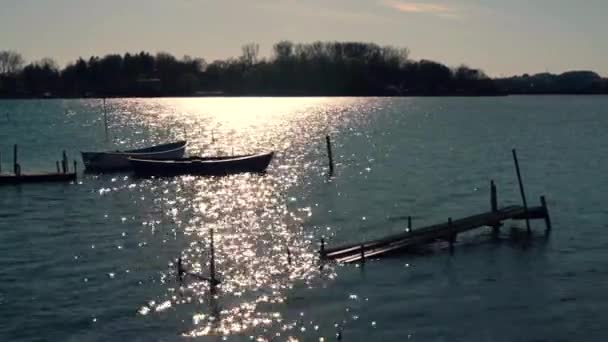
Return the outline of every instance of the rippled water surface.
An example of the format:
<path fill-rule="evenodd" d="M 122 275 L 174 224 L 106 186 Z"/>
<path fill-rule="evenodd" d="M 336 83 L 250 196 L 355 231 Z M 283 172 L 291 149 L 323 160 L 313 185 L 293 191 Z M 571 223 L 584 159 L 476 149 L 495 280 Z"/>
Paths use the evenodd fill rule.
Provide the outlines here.
<path fill-rule="evenodd" d="M 78 183 L 0 187 L 0 341 L 62 341 L 299 340 L 304 341 L 447 340 L 604 340 L 608 333 L 603 316 L 608 308 L 604 286 L 608 283 L 608 211 L 606 207 L 608 180 L 608 97 L 508 97 L 500 98 L 266 98 L 108 99 L 109 140 L 105 139 L 102 100 L 54 100 L 0 101 L 0 147 L 3 173 L 10 169 L 12 145 L 18 143 L 23 171 L 52 171 L 63 150 L 82 167 L 78 151 L 129 148 L 187 138 L 189 154 L 220 155 L 273 151 L 278 152 L 265 175 L 244 174 L 222 177 L 135 178 L 130 174 L 79 174 Z M 545 236 L 543 222 L 533 222 L 534 235 L 523 239 L 520 222 L 508 222 L 494 241 L 486 229 L 460 236 L 454 256 L 440 242 L 417 254 L 353 265 L 320 267 L 317 252 L 322 237 L 330 246 L 405 230 L 408 215 L 412 215 L 414 228 L 489 209 L 489 180 L 497 181 L 500 205 L 520 203 L 510 150 L 518 147 L 529 202 L 536 205 L 541 194 L 547 195 L 554 225 L 552 235 Z M 326 133 L 332 136 L 336 170 L 334 178 L 327 178 Z M 218 285 L 214 290 L 204 278 L 209 277 L 212 240 Z M 179 257 L 190 273 L 180 283 L 176 264 Z"/>

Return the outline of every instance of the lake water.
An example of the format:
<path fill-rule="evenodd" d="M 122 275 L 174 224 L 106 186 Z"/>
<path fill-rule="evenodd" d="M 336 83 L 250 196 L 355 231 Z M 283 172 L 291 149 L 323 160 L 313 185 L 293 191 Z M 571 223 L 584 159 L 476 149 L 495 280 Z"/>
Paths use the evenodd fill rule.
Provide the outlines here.
<path fill-rule="evenodd" d="M 333 341 L 340 333 L 342 341 L 530 341 L 605 340 L 608 275 L 608 97 L 503 97 L 495 98 L 256 98 L 108 99 L 109 142 L 105 138 L 101 100 L 52 100 L 0 101 L 0 146 L 4 171 L 9 170 L 13 143 L 19 144 L 22 171 L 52 171 L 63 150 L 83 168 L 78 151 L 138 147 L 187 137 L 191 154 L 229 154 L 274 150 L 278 152 L 266 175 L 237 175 L 219 178 L 183 177 L 168 179 L 137 179 L 128 174 L 79 174 L 78 183 L 12 186 L 0 187 L 0 341 L 139 341 L 224 340 L 233 341 L 268 340 Z M 523 222 L 509 222 L 495 241 L 487 229 L 460 236 L 453 256 L 440 244 L 432 246 L 424 253 L 370 261 L 364 265 L 328 265 L 320 270 L 316 251 L 323 236 L 329 246 L 403 231 L 411 214 L 414 228 L 488 210 L 490 179 L 497 182 L 500 205 L 519 204 L 520 200 L 510 149 L 517 147 L 529 202 L 537 206 L 539 195 L 547 195 L 554 231 L 545 237 L 543 221 L 534 221 L 532 238 L 522 238 Z M 205 282 L 190 276 L 181 286 L 176 279 L 175 260 L 181 256 L 189 270 L 208 276 L 210 233 L 213 229 L 217 273 L 222 282 L 213 295 Z M 336 175 L 328 180 L 324 135 L 331 134 L 336 162 Z"/>

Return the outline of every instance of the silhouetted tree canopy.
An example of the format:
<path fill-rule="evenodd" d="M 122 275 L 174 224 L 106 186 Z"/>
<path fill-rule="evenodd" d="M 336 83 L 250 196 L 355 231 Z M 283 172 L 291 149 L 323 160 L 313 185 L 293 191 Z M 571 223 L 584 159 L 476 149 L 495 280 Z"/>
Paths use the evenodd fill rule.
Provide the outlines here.
<path fill-rule="evenodd" d="M 452 69 L 438 62 L 427 60 L 414 61 L 409 59 L 409 49 L 358 42 L 315 42 L 306 44 L 281 41 L 273 46 L 270 58 L 260 58 L 258 44 L 252 43 L 243 46 L 241 56 L 207 63 L 204 59 L 185 56 L 180 59 L 166 52 L 160 52 L 155 55 L 145 52 L 107 55 L 102 57 L 79 58 L 62 69 L 49 57 L 26 65 L 20 54 L 10 51 L 0 51 L 0 97 L 45 97 L 50 96 L 73 97 L 102 96 L 186 96 L 212 94 L 239 95 L 312 95 L 336 96 L 437 95 L 479 95 L 557 93 L 608 93 L 608 81 L 593 72 L 583 71 L 570 72 L 559 75 L 543 74 L 491 79 L 483 71 L 462 65 Z"/>
<path fill-rule="evenodd" d="M 571 71 L 557 75 L 545 73 L 536 74 L 531 76 L 527 74 L 506 78 L 497 79 L 496 82 L 505 92 L 513 94 L 608 94 L 608 79 L 602 78 L 595 72 L 587 71 Z"/>
<path fill-rule="evenodd" d="M 0 75 L 6 76 L 14 74 L 20 71 L 24 63 L 24 60 L 21 54 L 13 51 L 0 51 Z"/>

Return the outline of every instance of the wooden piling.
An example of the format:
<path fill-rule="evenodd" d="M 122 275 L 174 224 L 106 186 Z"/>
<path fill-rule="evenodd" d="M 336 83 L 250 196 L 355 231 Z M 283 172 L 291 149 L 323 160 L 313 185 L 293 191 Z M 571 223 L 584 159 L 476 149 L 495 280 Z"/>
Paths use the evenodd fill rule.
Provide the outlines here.
<path fill-rule="evenodd" d="M 68 161 L 66 151 L 64 150 L 62 154 L 62 170 L 64 174 L 68 172 Z"/>
<path fill-rule="evenodd" d="M 287 257 L 288 265 L 292 266 L 292 260 L 291 253 L 288 245 L 286 248 L 287 253 Z"/>
<path fill-rule="evenodd" d="M 106 100 L 107 99 L 103 98 L 103 104 L 104 118 L 105 136 L 106 141 L 110 140 L 109 139 L 108 126 L 107 111 L 106 104 Z"/>
<path fill-rule="evenodd" d="M 333 176 L 334 172 L 334 167 L 332 150 L 331 143 L 331 139 L 329 135 L 326 135 L 326 144 L 328 157 L 329 165 L 329 175 L 330 177 Z"/>
<path fill-rule="evenodd" d="M 494 180 L 491 180 L 491 186 L 490 184 L 491 190 L 491 208 L 492 212 L 497 212 L 498 210 L 497 191 L 497 189 Z"/>
<path fill-rule="evenodd" d="M 456 236 L 453 225 L 451 216 L 449 219 L 448 217 L 448 225 L 449 237 L 450 253 L 453 254 L 454 252 L 454 244 Z"/>
<path fill-rule="evenodd" d="M 410 216 L 408 216 L 408 232 L 412 233 L 411 232 L 413 231 L 412 226 L 412 217 Z"/>
<path fill-rule="evenodd" d="M 540 198 L 541 204 L 544 210 L 545 215 L 546 231 L 549 232 L 552 230 L 552 227 L 549 213 L 546 201 L 545 196 L 541 196 Z"/>
<path fill-rule="evenodd" d="M 498 208 L 497 189 L 494 180 L 491 180 L 490 188 L 491 192 L 491 211 L 494 213 L 498 212 Z M 498 234 L 501 225 L 499 222 L 493 225 L 492 226 L 493 232 L 495 235 Z"/>
<path fill-rule="evenodd" d="M 77 161 L 75 160 L 73 162 L 74 172 L 76 175 L 77 171 Z"/>
<path fill-rule="evenodd" d="M 524 209 L 526 213 L 526 215 L 525 219 L 527 231 L 530 235 L 531 232 L 530 223 L 529 217 L 527 215 L 528 208 L 522 179 L 519 165 L 516 150 L 512 148 L 512 152 L 516 170 L 519 186 L 520 192 L 522 199 Z"/>
<path fill-rule="evenodd" d="M 319 250 L 320 256 L 321 258 L 325 258 L 325 242 L 324 238 L 321 238 L 320 252 Z"/>
<path fill-rule="evenodd" d="M 218 283 L 216 277 L 215 261 L 214 248 L 214 231 L 212 227 L 210 230 L 210 284 L 212 288 Z"/>
<path fill-rule="evenodd" d="M 56 161 L 56 172 L 59 173 L 60 173 L 60 170 L 59 161 Z"/>
<path fill-rule="evenodd" d="M 0 175 L 2 172 L 2 164 L 1 151 L 0 154 Z"/>
<path fill-rule="evenodd" d="M 13 153 L 13 173 L 15 174 L 19 173 L 17 172 L 18 166 L 18 145 L 16 144 L 14 144 Z"/>

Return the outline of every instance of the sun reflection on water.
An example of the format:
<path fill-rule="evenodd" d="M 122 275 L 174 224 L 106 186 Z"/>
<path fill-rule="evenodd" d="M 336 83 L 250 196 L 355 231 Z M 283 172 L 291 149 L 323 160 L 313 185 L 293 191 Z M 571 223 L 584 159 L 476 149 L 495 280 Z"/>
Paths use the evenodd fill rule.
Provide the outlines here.
<path fill-rule="evenodd" d="M 295 282 L 311 283 L 320 273 L 315 251 L 301 224 L 302 218 L 288 209 L 282 194 L 273 190 L 280 188 L 273 177 L 247 174 L 221 178 L 205 179 L 191 177 L 182 179 L 182 184 L 176 187 L 176 199 L 163 198 L 165 215 L 179 225 L 188 242 L 179 255 L 184 261 L 185 266 L 192 274 L 180 285 L 175 262 L 171 261 L 167 270 L 163 272 L 162 280 L 167 286 L 167 293 L 152 305 L 147 305 L 139 309 L 140 314 L 164 311 L 179 305 L 195 305 L 192 314 L 192 329 L 184 334 L 188 336 L 236 334 L 254 328 L 284 323 L 281 312 L 272 309 L 285 301 L 285 295 Z M 218 278 L 221 282 L 213 292 L 207 280 L 198 277 L 210 278 L 210 229 L 214 232 L 215 265 Z M 186 205 L 191 212 L 187 223 L 182 221 L 178 208 Z"/>
<path fill-rule="evenodd" d="M 200 177 L 186 176 L 173 179 L 159 179 L 141 180 L 136 187 L 129 179 L 124 182 L 125 189 L 139 193 L 136 197 L 141 207 L 150 207 L 143 213 L 142 226 L 153 234 L 159 222 L 171 222 L 171 236 L 183 242 L 174 257 L 167 261 L 167 268 L 161 271 L 160 280 L 166 290 L 138 309 L 139 315 L 147 317 L 175 310 L 188 313 L 190 321 L 181 335 L 186 336 L 249 334 L 260 336 L 275 334 L 288 338 L 294 329 L 307 329 L 284 315 L 284 306 L 290 290 L 295 286 L 312 287 L 319 278 L 330 279 L 336 275 L 330 267 L 320 270 L 317 253 L 318 238 L 307 229 L 306 222 L 311 214 L 310 208 L 296 198 L 305 185 L 304 174 L 324 174 L 324 164 L 311 155 L 310 142 L 317 141 L 322 148 L 323 136 L 353 117 L 352 112 L 367 102 L 361 99 L 252 99 L 236 101 L 228 99 L 190 99 L 147 101 L 134 99 L 113 104 L 113 131 L 121 138 L 114 140 L 131 146 L 153 141 L 164 141 L 184 137 L 188 139 L 190 152 L 203 154 L 259 152 L 273 150 L 278 152 L 266 175 L 243 174 L 224 177 Z M 205 278 L 210 278 L 210 231 L 214 233 L 215 267 L 220 284 L 213 288 Z M 190 274 L 181 283 L 176 262 L 179 257 Z M 347 117 L 340 117 L 345 112 L 352 113 Z M 321 185 L 324 181 L 320 176 L 318 181 Z"/>

